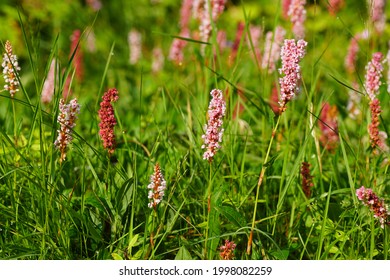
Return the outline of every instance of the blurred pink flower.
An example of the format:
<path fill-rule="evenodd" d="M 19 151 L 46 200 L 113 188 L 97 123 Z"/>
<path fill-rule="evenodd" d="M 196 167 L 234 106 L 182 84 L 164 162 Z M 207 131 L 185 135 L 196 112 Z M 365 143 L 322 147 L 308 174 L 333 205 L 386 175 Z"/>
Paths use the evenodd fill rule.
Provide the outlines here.
<path fill-rule="evenodd" d="M 348 73 L 352 74 L 355 70 L 358 52 L 359 52 L 359 44 L 356 37 L 352 37 L 349 44 L 346 57 L 345 58 L 344 65 Z"/>
<path fill-rule="evenodd" d="M 128 42 L 130 53 L 129 64 L 133 65 L 137 64 L 141 57 L 142 53 L 142 44 L 141 40 L 142 40 L 141 34 L 138 30 L 133 29 L 129 32 L 128 37 Z"/>
<path fill-rule="evenodd" d="M 81 31 L 79 30 L 75 30 L 71 36 L 71 50 L 70 55 L 71 57 L 74 53 L 73 61 L 72 61 L 75 68 L 75 76 L 78 82 L 82 81 L 84 74 L 83 58 L 83 54 L 81 49 L 80 47 Z"/>
<path fill-rule="evenodd" d="M 339 142 L 338 127 L 338 123 L 337 119 L 338 113 L 337 107 L 335 105 L 331 106 L 327 101 L 323 106 L 319 120 L 319 125 L 321 133 L 320 141 L 323 147 L 329 151 L 333 151 L 337 146 Z"/>
<path fill-rule="evenodd" d="M 372 55 L 372 60 L 368 63 L 366 67 L 365 82 L 365 88 L 369 97 L 371 101 L 375 99 L 379 92 L 379 88 L 381 84 L 382 71 L 383 71 L 382 61 L 383 57 L 382 53 L 378 52 Z"/>
<path fill-rule="evenodd" d="M 182 3 L 180 11 L 180 26 L 181 30 L 186 29 L 188 29 L 189 22 L 191 17 L 192 10 L 193 0 L 182 0 Z"/>
<path fill-rule="evenodd" d="M 55 74 L 58 73 L 58 69 L 56 61 L 56 59 L 52 59 L 48 73 L 44 83 L 41 95 L 41 101 L 46 104 L 51 102 L 54 94 L 55 86 L 55 78 L 56 80 Z"/>
<path fill-rule="evenodd" d="M 117 101 L 119 97 L 117 89 L 113 88 L 104 93 L 102 100 L 103 100 L 100 104 L 100 108 L 98 112 L 100 120 L 101 120 L 99 124 L 100 129 L 99 134 L 103 142 L 104 149 L 107 149 L 108 153 L 111 154 L 115 151 L 116 144 L 115 139 L 114 127 L 117 123 L 114 113 L 114 109 L 111 103 Z"/>
<path fill-rule="evenodd" d="M 221 246 L 220 245 L 219 251 L 220 249 L 220 257 L 224 260 L 232 260 L 234 257 L 234 251 L 236 247 L 236 245 L 234 242 L 234 241 L 225 240 L 225 244 Z"/>
<path fill-rule="evenodd" d="M 244 31 L 245 27 L 245 24 L 241 21 L 240 20 L 237 24 L 237 29 L 234 42 L 233 43 L 230 57 L 229 58 L 229 64 L 233 64 L 232 63 L 236 57 Z"/>
<path fill-rule="evenodd" d="M 69 104 L 65 104 L 64 99 L 60 99 L 59 108 L 59 113 L 56 121 L 60 124 L 60 129 L 56 132 L 58 132 L 58 136 L 54 143 L 56 147 L 60 152 L 60 162 L 64 161 L 66 157 L 66 151 L 68 146 L 73 139 L 72 134 L 72 129 L 75 127 L 77 118 L 80 111 L 80 106 L 75 98 L 70 101 Z"/>
<path fill-rule="evenodd" d="M 21 69 L 19 66 L 17 57 L 13 52 L 11 43 L 7 40 L 4 47 L 5 47 L 5 52 L 3 56 L 2 66 L 3 70 L 3 75 L 5 82 L 4 89 L 10 93 L 11 98 L 13 98 L 15 93 L 20 90 L 19 89 L 19 81 L 17 77 L 18 73 Z"/>
<path fill-rule="evenodd" d="M 336 15 L 339 10 L 343 7 L 345 3 L 344 0 L 328 0 L 329 3 L 328 8 L 329 13 L 334 16 L 335 15 Z"/>
<path fill-rule="evenodd" d="M 193 4 L 193 9 L 194 17 L 200 21 L 200 25 L 199 28 L 201 40 L 204 42 L 208 42 L 211 35 L 212 29 L 212 22 L 215 22 L 222 13 L 225 7 L 226 0 L 210 0 L 210 4 L 208 0 L 195 0 Z M 202 44 L 201 49 L 203 53 L 205 44 Z M 210 16 L 210 7 L 211 9 L 211 19 Z"/>
<path fill-rule="evenodd" d="M 254 55 L 259 63 L 261 60 L 260 40 L 263 34 L 263 31 L 261 26 L 257 26 L 251 25 L 249 29 L 249 31 L 251 39 L 253 46 L 253 50 L 251 53 L 252 57 Z M 247 34 L 247 43 L 250 48 L 252 48 L 251 43 L 249 39 L 249 37 Z"/>
<path fill-rule="evenodd" d="M 284 19 L 288 19 L 289 15 L 288 17 L 289 10 L 292 0 L 282 0 L 282 15 Z"/>
<path fill-rule="evenodd" d="M 376 31 L 380 34 L 384 31 L 386 23 L 386 18 L 385 9 L 386 1 L 384 0 L 367 0 L 368 4 L 370 17 Z"/>
<path fill-rule="evenodd" d="M 201 148 L 206 150 L 202 158 L 212 163 L 213 158 L 217 151 L 217 150 L 221 148 L 220 143 L 222 142 L 222 138 L 224 130 L 222 127 L 223 123 L 223 118 L 226 112 L 226 104 L 223 98 L 223 92 L 218 89 L 214 89 L 209 93 L 212 97 L 208 109 L 208 122 L 205 128 L 206 133 L 202 137 L 204 143 Z"/>
<path fill-rule="evenodd" d="M 152 52 L 153 58 L 152 67 L 152 71 L 153 73 L 157 73 L 160 72 L 164 65 L 164 62 L 165 58 L 162 49 L 158 47 L 155 47 Z"/>
<path fill-rule="evenodd" d="M 390 222 L 389 217 L 390 213 L 387 208 L 387 207 L 384 202 L 384 200 L 380 198 L 374 193 L 372 189 L 361 186 L 362 187 L 356 190 L 356 195 L 361 202 L 371 210 L 374 214 L 374 218 L 378 219 L 383 229 L 385 225 L 390 225 Z"/>
<path fill-rule="evenodd" d="M 361 115 L 361 111 L 359 107 L 359 106 L 361 102 L 361 94 L 352 89 L 349 89 L 348 93 L 349 97 L 347 105 L 347 109 L 349 117 L 354 120 L 358 120 L 359 119 Z M 354 89 L 358 89 L 359 88 L 357 83 L 355 82 L 354 81 L 353 86 Z"/>
<path fill-rule="evenodd" d="M 290 6 L 289 5 L 288 15 L 293 25 L 292 30 L 294 34 L 296 39 L 304 39 L 305 35 L 305 32 L 304 23 L 306 19 L 306 12 L 305 8 L 306 0 L 292 0 Z"/>
<path fill-rule="evenodd" d="M 187 45 L 187 41 L 179 38 L 174 38 L 171 46 L 168 58 L 171 62 L 172 61 L 178 65 L 182 64 L 184 60 L 184 53 L 183 51 L 186 45 Z M 183 30 L 179 37 L 188 38 L 189 36 L 189 32 L 187 29 Z"/>
<path fill-rule="evenodd" d="M 285 75 L 279 79 L 280 89 L 280 99 L 279 103 L 280 107 L 280 113 L 284 112 L 286 108 L 286 104 L 295 96 L 296 91 L 298 91 L 298 82 L 301 78 L 301 72 L 299 64 L 300 60 L 304 57 L 306 50 L 307 42 L 301 39 L 296 43 L 294 39 L 290 40 L 286 39 L 281 49 L 282 68 L 279 69 L 279 73 Z"/>
<path fill-rule="evenodd" d="M 93 11 L 97 11 L 101 9 L 102 8 L 102 4 L 100 0 L 86 0 L 86 1 L 88 5 L 89 6 L 91 7 Z"/>
<path fill-rule="evenodd" d="M 161 171 L 160 165 L 157 162 L 154 168 L 154 172 L 151 177 L 150 179 L 150 183 L 147 188 L 149 189 L 148 196 L 148 198 L 150 201 L 147 207 L 156 209 L 157 205 L 162 201 L 166 187 L 166 182 L 163 175 Z"/>
<path fill-rule="evenodd" d="M 286 32 L 285 31 L 281 26 L 277 26 L 275 30 L 275 36 L 272 31 L 267 32 L 263 58 L 262 63 L 262 69 L 268 69 L 268 73 L 272 73 L 274 72 L 276 68 L 276 64 L 280 57 L 280 52 Z"/>

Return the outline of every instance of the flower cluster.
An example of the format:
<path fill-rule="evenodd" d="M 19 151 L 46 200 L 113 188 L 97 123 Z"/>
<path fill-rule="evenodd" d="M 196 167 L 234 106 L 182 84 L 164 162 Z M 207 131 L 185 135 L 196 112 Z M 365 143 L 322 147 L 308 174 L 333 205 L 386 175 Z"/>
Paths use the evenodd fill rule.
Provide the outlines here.
<path fill-rule="evenodd" d="M 310 198 L 311 194 L 311 189 L 314 185 L 313 181 L 312 180 L 313 176 L 311 176 L 310 171 L 310 164 L 307 162 L 302 162 L 301 170 L 300 171 L 302 178 L 302 189 L 304 193 L 307 198 Z"/>
<path fill-rule="evenodd" d="M 293 25 L 292 30 L 294 34 L 296 39 L 303 39 L 305 35 L 305 32 L 304 23 L 306 19 L 306 11 L 304 7 L 305 3 L 306 5 L 306 0 L 292 0 L 290 6 L 289 5 L 288 15 Z"/>
<path fill-rule="evenodd" d="M 199 28 L 201 40 L 204 42 L 208 42 L 212 31 L 212 22 L 215 22 L 223 11 L 225 7 L 226 0 L 210 0 L 210 4 L 208 0 L 199 0 L 194 2 L 193 7 L 194 17 L 200 20 L 200 24 Z M 210 16 L 210 7 L 211 9 L 211 19 Z M 202 45 L 203 48 L 206 45 Z"/>
<path fill-rule="evenodd" d="M 113 107 L 111 103 L 117 101 L 119 97 L 117 89 L 113 88 L 104 93 L 102 100 L 103 100 L 100 104 L 100 108 L 98 112 L 100 120 L 101 120 L 99 124 L 100 129 L 99 134 L 103 142 L 104 148 L 108 150 L 109 154 L 111 154 L 114 152 L 116 144 L 115 140 L 114 127 L 117 123 L 115 118 L 114 111 Z"/>
<path fill-rule="evenodd" d="M 280 55 L 281 46 L 283 42 L 286 32 L 281 26 L 277 26 L 275 30 L 275 34 L 272 32 L 267 32 L 263 58 L 262 63 L 262 69 L 268 69 L 268 72 L 271 73 L 275 71 L 276 67 L 276 63 L 279 59 Z"/>
<path fill-rule="evenodd" d="M 150 179 L 150 183 L 147 188 L 149 189 L 148 196 L 150 200 L 150 201 L 147 207 L 156 209 L 157 205 L 160 203 L 163 198 L 165 189 L 166 189 L 166 182 L 163 175 L 161 171 L 160 165 L 157 163 L 154 168 L 154 172 L 151 177 Z"/>
<path fill-rule="evenodd" d="M 202 158 L 211 162 L 218 149 L 222 148 L 219 143 L 221 143 L 224 130 L 222 127 L 223 123 L 223 118 L 226 112 L 226 104 L 223 98 L 223 92 L 218 89 L 214 89 L 209 93 L 212 97 L 208 109 L 208 122 L 205 128 L 206 132 L 202 137 L 204 143 L 201 148 L 206 150 Z"/>
<path fill-rule="evenodd" d="M 19 82 L 17 76 L 18 71 L 20 71 L 20 68 L 18 64 L 17 56 L 13 54 L 12 46 L 10 42 L 7 40 L 5 44 L 5 52 L 3 56 L 3 60 L 2 64 L 3 70 L 3 75 L 5 82 L 4 89 L 10 93 L 11 97 L 12 98 L 13 98 L 15 93 L 20 90 L 19 89 Z"/>
<path fill-rule="evenodd" d="M 339 141 L 337 117 L 338 113 L 337 107 L 335 105 L 331 106 L 327 101 L 323 106 L 320 117 L 319 126 L 321 130 L 322 134 L 321 133 L 320 141 L 327 150 L 332 151 L 337 147 Z"/>
<path fill-rule="evenodd" d="M 363 185 L 362 187 L 356 190 L 356 194 L 359 200 L 366 206 L 374 213 L 374 217 L 378 219 L 380 223 L 382 228 L 384 228 L 384 225 L 390 225 L 390 221 L 389 217 L 390 213 L 387 209 L 386 205 L 384 203 L 383 199 L 381 199 L 369 188 L 365 188 Z"/>
<path fill-rule="evenodd" d="M 298 82 L 301 77 L 301 73 L 299 64 L 300 60 L 304 57 L 307 44 L 307 42 L 301 39 L 296 43 L 294 39 L 290 40 L 286 39 L 282 47 L 281 52 L 282 68 L 279 69 L 279 73 L 285 75 L 279 79 L 280 89 L 280 99 L 279 103 L 280 107 L 279 109 L 281 113 L 285 111 L 287 102 L 291 100 L 295 96 L 295 92 L 299 89 L 298 86 Z"/>
<path fill-rule="evenodd" d="M 44 103 L 50 103 L 52 100 L 54 94 L 55 86 L 55 82 L 56 66 L 57 64 L 55 59 L 53 59 L 51 63 L 50 68 L 45 81 L 43 87 L 41 95 L 41 101 Z"/>
<path fill-rule="evenodd" d="M 368 127 L 369 136 L 370 136 L 371 147 L 374 148 L 380 146 L 381 140 L 379 137 L 379 133 L 380 117 L 381 110 L 380 103 L 378 99 L 374 99 L 374 100 L 370 102 L 371 120 L 371 122 Z"/>
<path fill-rule="evenodd" d="M 365 87 L 368 95 L 371 101 L 375 99 L 378 94 L 380 85 L 381 85 L 381 81 L 380 80 L 382 76 L 383 67 L 382 63 L 383 57 L 382 53 L 378 52 L 372 55 L 372 60 L 368 63 L 366 67 L 365 82 Z"/>
<path fill-rule="evenodd" d="M 223 245 L 219 248 L 220 252 L 220 257 L 224 260 L 232 260 L 234 257 L 234 251 L 236 247 L 236 245 L 234 242 L 234 241 L 225 240 L 225 244 Z"/>
<path fill-rule="evenodd" d="M 58 131 L 58 136 L 54 143 L 56 147 L 60 152 L 60 162 L 64 161 L 66 157 L 66 151 L 68 146 L 72 140 L 72 129 L 75 127 L 77 118 L 80 111 L 80 106 L 75 98 L 68 103 L 70 104 L 65 104 L 65 101 L 62 99 L 60 99 L 59 108 L 59 112 L 58 116 L 57 121 L 60 125 L 60 129 Z"/>

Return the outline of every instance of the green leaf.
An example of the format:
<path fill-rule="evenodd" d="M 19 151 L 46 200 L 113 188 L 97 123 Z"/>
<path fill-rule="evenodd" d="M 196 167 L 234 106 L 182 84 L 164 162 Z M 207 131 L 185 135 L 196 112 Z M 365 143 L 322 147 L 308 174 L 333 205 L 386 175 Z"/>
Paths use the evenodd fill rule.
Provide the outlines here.
<path fill-rule="evenodd" d="M 123 260 L 123 259 L 120 255 L 116 253 L 112 253 L 111 256 L 112 256 L 114 260 Z"/>
<path fill-rule="evenodd" d="M 175 257 L 175 260 L 192 260 L 191 254 L 189 252 L 186 248 L 185 246 L 181 246 L 179 249 L 179 250 Z"/>
<path fill-rule="evenodd" d="M 228 205 L 224 205 L 222 206 L 218 206 L 216 207 L 217 211 L 225 217 L 228 221 L 232 222 L 235 226 L 240 227 L 245 227 L 246 223 L 246 221 L 243 215 L 236 210 L 233 206 Z"/>

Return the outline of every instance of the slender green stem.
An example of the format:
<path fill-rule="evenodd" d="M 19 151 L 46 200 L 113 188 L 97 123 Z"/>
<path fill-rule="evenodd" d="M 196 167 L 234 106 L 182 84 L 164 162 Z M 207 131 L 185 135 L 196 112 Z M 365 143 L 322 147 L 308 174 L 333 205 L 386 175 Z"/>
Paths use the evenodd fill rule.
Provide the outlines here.
<path fill-rule="evenodd" d="M 209 233 L 210 211 L 211 213 L 211 202 L 212 184 L 212 165 L 210 161 L 209 168 L 209 180 L 207 194 L 207 219 L 205 237 L 204 256 L 205 259 L 207 259 L 207 249 Z"/>
<path fill-rule="evenodd" d="M 280 121 L 281 115 L 281 114 L 277 117 L 277 121 L 274 128 L 272 132 L 271 138 L 268 146 L 266 156 L 265 156 L 261 171 L 259 177 L 256 190 L 256 195 L 254 209 L 252 218 L 252 222 L 250 234 L 248 241 L 247 248 L 247 254 L 250 255 L 251 253 L 252 244 L 253 238 L 253 231 L 255 226 L 257 207 L 257 202 L 258 200 L 260 187 L 263 181 L 265 172 L 267 168 L 267 164 L 269 157 L 270 152 L 275 135 Z"/>

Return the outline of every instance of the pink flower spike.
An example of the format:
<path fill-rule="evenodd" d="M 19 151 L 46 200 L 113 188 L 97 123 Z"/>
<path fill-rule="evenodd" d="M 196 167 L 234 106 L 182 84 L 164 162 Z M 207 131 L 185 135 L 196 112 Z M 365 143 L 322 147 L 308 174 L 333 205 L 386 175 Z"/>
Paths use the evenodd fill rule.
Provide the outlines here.
<path fill-rule="evenodd" d="M 369 136 L 370 136 L 371 147 L 374 149 L 382 144 L 379 135 L 380 116 L 381 110 L 380 103 L 378 99 L 375 99 L 370 102 L 371 120 L 371 122 L 368 127 Z"/>
<path fill-rule="evenodd" d="M 150 201 L 147 207 L 156 209 L 157 205 L 162 201 L 166 187 L 166 182 L 163 175 L 161 171 L 160 165 L 157 163 L 154 168 L 154 172 L 150 179 L 150 183 L 147 188 L 149 189 L 148 196 L 148 198 Z"/>
<path fill-rule="evenodd" d="M 117 101 L 119 97 L 117 89 L 113 88 L 108 90 L 102 97 L 103 101 L 100 104 L 100 109 L 98 112 L 100 120 L 101 120 L 99 124 L 100 129 L 99 134 L 103 142 L 103 145 L 110 155 L 115 151 L 116 142 L 115 141 L 114 126 L 117 124 L 114 113 L 114 109 L 111 103 Z"/>
<path fill-rule="evenodd" d="M 210 102 L 208 110 L 208 122 L 205 127 L 206 133 L 202 137 L 204 143 L 201 148 L 206 150 L 203 156 L 203 160 L 207 160 L 211 163 L 215 154 L 216 154 L 217 150 L 221 148 L 220 143 L 222 142 L 222 138 L 224 130 L 222 127 L 223 123 L 223 118 L 226 112 L 226 104 L 223 98 L 223 92 L 218 89 L 213 89 L 210 93 L 212 99 Z"/>
<path fill-rule="evenodd" d="M 55 59 L 52 59 L 48 74 L 43 86 L 41 97 L 41 99 L 42 103 L 46 103 L 47 104 L 51 102 L 54 94 L 55 86 L 55 74 L 58 73 L 56 67 L 57 64 Z"/>
<path fill-rule="evenodd" d="M 279 103 L 280 107 L 279 109 L 281 113 L 285 111 L 287 102 L 288 102 L 295 96 L 295 92 L 299 90 L 298 82 L 301 78 L 301 72 L 299 64 L 298 64 L 305 54 L 307 42 L 301 39 L 296 43 L 294 39 L 290 40 L 286 39 L 282 48 L 281 51 L 282 68 L 279 69 L 279 73 L 285 75 L 279 79 L 280 89 L 280 99 Z"/>
<path fill-rule="evenodd" d="M 223 245 L 219 248 L 220 252 L 220 257 L 224 260 L 232 260 L 234 257 L 234 251 L 236 247 L 236 245 L 234 242 L 234 241 L 225 240 L 225 244 Z"/>
<path fill-rule="evenodd" d="M 356 195 L 360 201 L 372 211 L 373 213 L 374 218 L 378 219 L 380 223 L 382 228 L 384 228 L 384 225 L 390 225 L 390 220 L 389 218 L 390 212 L 388 212 L 387 207 L 384 203 L 383 199 L 379 198 L 372 190 L 373 189 L 365 188 L 363 185 L 362 187 L 356 190 Z"/>
<path fill-rule="evenodd" d="M 323 147 L 329 151 L 334 151 L 337 146 L 339 142 L 338 127 L 338 123 L 337 119 L 338 111 L 336 105 L 332 106 L 326 102 L 323 106 L 320 117 L 319 126 L 321 130 L 322 134 L 321 133 L 320 141 Z"/>
<path fill-rule="evenodd" d="M 5 44 L 5 52 L 3 56 L 2 66 L 3 70 L 3 75 L 5 82 L 4 89 L 10 93 L 11 98 L 13 98 L 15 93 L 20 90 L 19 89 L 19 81 L 17 77 L 18 73 L 20 69 L 18 62 L 17 57 L 13 52 L 11 43 L 7 40 Z"/>
<path fill-rule="evenodd" d="M 129 62 L 132 66 L 133 65 L 137 64 L 140 59 L 142 55 L 142 39 L 141 34 L 138 30 L 132 29 L 128 34 L 128 43 L 130 51 L 130 55 Z"/>
<path fill-rule="evenodd" d="M 262 69 L 268 69 L 268 73 L 270 73 L 274 72 L 276 68 L 276 64 L 280 57 L 280 52 L 286 32 L 285 31 L 282 27 L 278 26 L 275 30 L 275 36 L 272 31 L 266 33 L 266 39 L 263 58 L 262 63 Z"/>
<path fill-rule="evenodd" d="M 375 99 L 379 92 L 379 88 L 381 84 L 380 80 L 382 76 L 383 67 L 382 63 L 383 57 L 382 53 L 378 52 L 372 55 L 372 60 L 368 63 L 366 67 L 365 82 L 365 88 L 370 99 L 372 101 Z"/>
<path fill-rule="evenodd" d="M 305 32 L 304 23 L 306 19 L 306 11 L 304 7 L 305 3 L 306 5 L 306 0 L 292 0 L 290 6 L 289 5 L 288 15 L 293 25 L 292 29 L 296 39 L 303 39 L 305 35 Z"/>
<path fill-rule="evenodd" d="M 54 144 L 61 154 L 60 158 L 60 162 L 64 161 L 66 157 L 66 151 L 68 146 L 72 140 L 72 129 L 75 127 L 77 118 L 80 111 L 80 106 L 75 98 L 68 103 L 70 104 L 65 104 L 64 99 L 60 99 L 59 108 L 59 112 L 58 116 L 57 121 L 60 125 L 60 129 L 58 131 L 58 136 Z"/>

